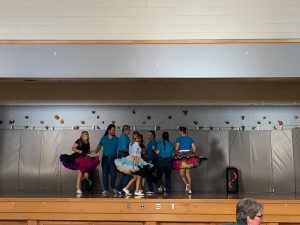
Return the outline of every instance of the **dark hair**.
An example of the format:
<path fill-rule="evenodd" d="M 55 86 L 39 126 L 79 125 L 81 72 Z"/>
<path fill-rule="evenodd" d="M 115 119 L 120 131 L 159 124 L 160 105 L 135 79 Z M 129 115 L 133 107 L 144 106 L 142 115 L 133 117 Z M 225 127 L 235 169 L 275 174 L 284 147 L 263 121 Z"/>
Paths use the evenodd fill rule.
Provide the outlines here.
<path fill-rule="evenodd" d="M 107 128 L 105 133 L 104 136 L 108 136 L 109 131 L 113 128 L 117 128 L 116 127 L 114 124 L 110 124 Z"/>
<path fill-rule="evenodd" d="M 180 127 L 177 129 L 185 134 L 187 134 L 187 128 L 185 127 Z"/>
<path fill-rule="evenodd" d="M 163 142 L 164 144 L 164 149 L 166 146 L 166 141 L 169 141 L 169 133 L 167 132 L 163 132 L 162 135 Z"/>
<path fill-rule="evenodd" d="M 140 144 L 143 144 L 144 143 L 143 134 L 140 133 Z"/>
<path fill-rule="evenodd" d="M 156 135 L 155 131 L 151 130 L 147 131 L 150 132 L 153 136 L 155 139 Z"/>

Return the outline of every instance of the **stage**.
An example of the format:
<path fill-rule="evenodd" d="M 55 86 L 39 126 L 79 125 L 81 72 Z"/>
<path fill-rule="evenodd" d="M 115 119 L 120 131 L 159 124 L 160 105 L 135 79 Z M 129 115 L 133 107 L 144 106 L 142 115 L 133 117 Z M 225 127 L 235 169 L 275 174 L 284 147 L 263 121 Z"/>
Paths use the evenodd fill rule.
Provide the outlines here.
<path fill-rule="evenodd" d="M 0 225 L 95 225 L 106 224 L 111 225 L 116 224 L 121 225 L 134 224 L 132 225 L 145 224 L 151 225 L 158 224 L 162 225 L 199 224 L 217 224 L 235 221 L 235 207 L 238 199 L 246 197 L 251 197 L 256 199 L 264 205 L 264 223 L 272 225 L 285 224 L 300 224 L 300 195 L 270 194 L 228 194 L 198 193 L 188 196 L 183 193 L 173 193 L 167 196 L 159 195 L 140 197 L 121 197 L 117 195 L 102 195 L 99 193 L 85 193 L 80 196 L 72 193 L 62 194 L 45 193 L 41 192 L 37 193 L 0 193 Z"/>

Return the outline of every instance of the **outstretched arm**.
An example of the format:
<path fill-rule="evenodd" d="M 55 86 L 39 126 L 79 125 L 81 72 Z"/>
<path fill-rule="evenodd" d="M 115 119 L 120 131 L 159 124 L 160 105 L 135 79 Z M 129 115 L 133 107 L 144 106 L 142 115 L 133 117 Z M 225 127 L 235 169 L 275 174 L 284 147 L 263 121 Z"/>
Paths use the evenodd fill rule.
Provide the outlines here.
<path fill-rule="evenodd" d="M 98 145 L 95 150 L 92 150 L 88 153 L 95 153 L 96 154 L 100 152 L 102 146 L 99 144 Z"/>

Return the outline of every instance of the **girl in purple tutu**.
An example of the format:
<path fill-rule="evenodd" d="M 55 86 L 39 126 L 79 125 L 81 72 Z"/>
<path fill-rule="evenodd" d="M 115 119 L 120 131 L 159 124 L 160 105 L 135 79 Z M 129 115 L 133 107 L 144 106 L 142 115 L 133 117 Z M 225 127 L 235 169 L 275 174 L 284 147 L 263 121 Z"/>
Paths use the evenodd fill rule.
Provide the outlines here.
<path fill-rule="evenodd" d="M 187 128 L 183 127 L 179 127 L 178 131 L 180 136 L 176 139 L 176 143 L 175 150 L 176 150 L 173 163 L 173 168 L 179 170 L 180 174 L 180 176 L 185 185 L 185 193 L 188 194 L 192 194 L 191 186 L 192 180 L 190 173 L 190 169 L 195 167 L 199 165 L 200 161 L 200 159 L 196 154 L 195 156 L 196 148 L 196 147 L 192 138 L 187 136 Z M 207 158 L 201 157 L 202 160 L 206 159 Z"/>
<path fill-rule="evenodd" d="M 84 179 L 86 179 L 89 181 L 88 177 L 90 172 L 92 172 L 96 169 L 100 162 L 99 158 L 98 156 L 94 157 L 91 157 L 86 154 L 90 154 L 94 151 L 90 151 L 89 133 L 87 131 L 83 131 L 81 134 L 80 138 L 75 142 L 72 148 L 72 150 L 74 153 L 70 155 L 66 154 L 61 154 L 60 159 L 62 163 L 66 168 L 77 171 L 76 190 L 77 195 L 78 194 L 82 194 L 81 189 L 81 184 Z"/>

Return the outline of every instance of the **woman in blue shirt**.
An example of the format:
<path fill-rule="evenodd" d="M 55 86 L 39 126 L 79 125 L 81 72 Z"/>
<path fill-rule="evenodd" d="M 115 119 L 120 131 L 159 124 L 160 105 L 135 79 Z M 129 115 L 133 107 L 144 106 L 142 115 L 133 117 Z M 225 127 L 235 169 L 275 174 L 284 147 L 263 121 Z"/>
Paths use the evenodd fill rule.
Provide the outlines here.
<path fill-rule="evenodd" d="M 174 151 L 174 147 L 169 141 L 169 133 L 167 132 L 163 132 L 162 137 L 162 141 L 157 144 L 157 148 L 154 152 L 158 155 L 157 168 L 157 176 L 158 192 L 161 193 L 165 190 L 165 194 L 170 193 L 171 189 L 171 180 L 172 162 L 172 158 Z M 163 173 L 165 176 L 165 188 L 163 185 L 162 179 Z"/>
<path fill-rule="evenodd" d="M 178 170 L 179 170 L 180 174 L 180 176 L 185 185 L 185 192 L 186 194 L 190 194 L 192 193 L 191 189 L 191 185 L 192 179 L 190 173 L 190 169 L 195 167 L 199 165 L 200 160 L 199 157 L 194 154 L 196 151 L 196 147 L 194 143 L 192 138 L 187 136 L 187 128 L 183 127 L 179 127 L 178 131 L 180 136 L 176 140 L 176 144 L 175 148 L 176 152 L 174 159 L 173 167 Z"/>
<path fill-rule="evenodd" d="M 117 172 L 114 163 L 114 161 L 117 157 L 117 152 L 119 140 L 115 135 L 115 130 L 116 128 L 114 124 L 110 124 L 107 128 L 107 129 L 104 135 L 101 139 L 95 152 L 99 152 L 103 146 L 102 166 L 103 180 L 104 191 L 103 189 L 102 194 L 107 194 L 109 190 L 109 175 L 110 177 L 110 185 L 113 192 L 116 193 L 118 192 L 116 188 L 115 189 L 115 184 L 117 176 Z"/>

